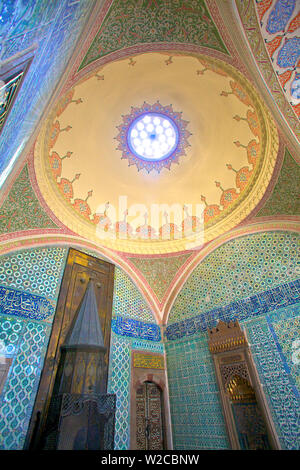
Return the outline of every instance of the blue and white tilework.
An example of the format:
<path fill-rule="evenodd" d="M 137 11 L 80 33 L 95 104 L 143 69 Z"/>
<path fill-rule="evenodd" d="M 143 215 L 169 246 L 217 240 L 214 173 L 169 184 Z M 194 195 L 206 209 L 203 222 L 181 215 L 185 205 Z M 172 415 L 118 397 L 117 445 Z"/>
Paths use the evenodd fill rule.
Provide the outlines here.
<path fill-rule="evenodd" d="M 155 318 L 150 308 L 141 293 L 124 271 L 116 267 L 115 270 L 114 291 L 113 308 L 113 315 L 124 317 L 126 317 L 147 323 L 156 323 Z"/>
<path fill-rule="evenodd" d="M 296 351 L 293 346 L 299 339 L 300 309 L 300 303 L 292 309 L 284 309 L 275 311 L 263 318 L 251 320 L 245 323 L 252 352 L 259 376 L 263 386 L 282 449 L 293 450 L 300 450 L 300 388 L 299 381 L 300 377 L 299 356 L 300 351 L 294 355 Z"/>
<path fill-rule="evenodd" d="M 53 247 L 47 247 L 23 250 L 15 252 L 11 254 L 0 256 L 0 285 L 9 287 L 17 290 L 39 295 L 51 299 L 56 300 L 58 296 L 60 286 L 68 250 L 65 248 L 55 246 Z"/>
<path fill-rule="evenodd" d="M 60 286 L 67 256 L 67 248 L 52 247 L 24 250 L 0 257 L 0 302 L 0 329 L 1 357 L 10 358 L 12 362 L 0 398 L 0 449 L 11 450 L 19 450 L 23 448 L 28 426 L 32 411 L 50 335 Z"/>
<path fill-rule="evenodd" d="M 10 161 L 16 153 L 18 148 L 29 139 L 43 113 L 45 106 L 52 94 L 59 80 L 74 49 L 87 18 L 88 13 L 93 6 L 94 2 L 89 0 L 36 0 L 26 1 L 17 0 L 0 2 L 0 61 L 5 61 L 35 45 L 35 55 L 2 131 L 0 143 L 0 151 L 1 157 L 0 174 L 6 169 Z M 18 125 L 22 121 L 22 126 Z"/>
<path fill-rule="evenodd" d="M 295 233 L 277 231 L 279 232 L 263 232 L 240 237 L 225 243 L 210 254 L 196 267 L 187 280 L 178 295 L 175 301 L 169 316 L 168 325 L 179 322 L 222 307 L 250 297 L 254 300 L 256 295 L 300 278 L 300 236 Z"/>
<path fill-rule="evenodd" d="M 207 450 L 228 449 L 229 445 L 223 416 L 212 358 L 208 348 L 207 335 L 202 333 L 192 338 L 186 338 L 165 343 L 166 352 L 169 390 L 174 450 Z"/>
<path fill-rule="evenodd" d="M 146 323 L 134 319 L 118 317 L 115 316 L 112 320 L 111 325 L 113 331 L 117 334 L 123 336 L 148 340 L 157 342 L 161 341 L 161 334 L 159 326 L 154 324 Z"/>

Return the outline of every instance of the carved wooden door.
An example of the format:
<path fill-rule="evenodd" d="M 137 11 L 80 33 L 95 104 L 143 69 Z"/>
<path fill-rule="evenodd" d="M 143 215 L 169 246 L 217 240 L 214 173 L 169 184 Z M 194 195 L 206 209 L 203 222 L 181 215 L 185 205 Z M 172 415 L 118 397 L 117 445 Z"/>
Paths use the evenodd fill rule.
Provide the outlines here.
<path fill-rule="evenodd" d="M 161 391 L 157 385 L 151 382 L 145 382 L 137 389 L 136 396 L 136 418 L 137 422 L 136 433 L 137 450 L 163 450 L 163 431 L 162 412 Z"/>
<path fill-rule="evenodd" d="M 84 296 L 89 280 L 92 279 L 95 287 L 95 292 L 99 315 L 103 335 L 104 345 L 107 349 L 105 356 L 105 370 L 99 393 L 106 393 L 107 389 L 107 380 L 110 340 L 113 287 L 114 265 L 73 249 L 70 249 L 62 282 L 50 339 L 41 378 L 26 442 L 26 448 L 30 445 L 37 413 L 40 412 L 40 422 L 36 440 L 37 442 L 42 432 L 46 419 L 60 357 L 60 348 L 64 342 L 77 310 Z"/>

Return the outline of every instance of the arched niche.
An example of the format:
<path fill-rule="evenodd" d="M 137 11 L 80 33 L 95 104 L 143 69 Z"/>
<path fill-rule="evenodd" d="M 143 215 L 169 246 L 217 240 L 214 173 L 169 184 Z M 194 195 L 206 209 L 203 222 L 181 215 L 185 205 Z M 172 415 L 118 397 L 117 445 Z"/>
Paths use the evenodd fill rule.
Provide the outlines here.
<path fill-rule="evenodd" d="M 225 322 L 219 321 L 216 327 L 208 331 L 209 339 L 209 349 L 213 358 L 223 411 L 229 439 L 232 449 L 237 450 L 258 450 L 279 449 L 280 446 L 272 419 L 262 387 L 252 357 L 250 348 L 245 334 L 240 327 L 238 321 Z"/>

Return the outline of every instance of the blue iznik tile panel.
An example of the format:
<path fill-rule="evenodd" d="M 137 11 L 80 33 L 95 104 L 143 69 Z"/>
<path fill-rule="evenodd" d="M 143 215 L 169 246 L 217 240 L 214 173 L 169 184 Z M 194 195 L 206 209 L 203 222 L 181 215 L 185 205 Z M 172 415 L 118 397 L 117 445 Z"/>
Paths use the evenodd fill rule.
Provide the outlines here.
<path fill-rule="evenodd" d="M 112 326 L 110 354 L 110 358 L 108 380 L 108 393 L 116 393 L 117 397 L 116 408 L 115 439 L 115 450 L 125 450 L 130 448 L 130 390 L 131 368 L 131 355 L 133 350 L 157 352 L 163 354 L 164 350 L 159 326 L 155 323 L 155 319 L 153 314 L 142 295 L 126 273 L 119 268 L 115 268 L 115 275 Z"/>
<path fill-rule="evenodd" d="M 115 393 L 117 397 L 116 403 L 115 440 L 115 450 L 126 450 L 130 448 L 130 391 L 131 369 L 131 355 L 133 350 L 148 351 L 164 354 L 164 344 L 145 340 L 138 340 L 128 337 L 118 335 L 112 332 L 111 339 L 109 368 L 108 381 L 108 393 Z"/>
<path fill-rule="evenodd" d="M 17 290 L 39 295 L 47 298 L 56 300 L 58 296 L 60 286 L 67 255 L 67 248 L 56 247 L 49 247 L 37 248 L 19 251 L 11 254 L 0 256 L 0 285 L 8 287 Z"/>
<path fill-rule="evenodd" d="M 42 320 L 46 320 L 54 316 L 55 310 L 54 302 L 52 302 L 42 297 L 26 292 L 13 289 L 6 287 L 0 286 L 0 314 L 9 315 L 30 319 Z"/>
<path fill-rule="evenodd" d="M 7 378 L 0 396 L 0 450 L 19 450 L 23 448 L 42 369 L 50 335 L 59 291 L 67 256 L 68 249 L 54 246 L 50 247 L 24 250 L 0 257 L 0 359 L 11 358 L 11 363 Z"/>
<path fill-rule="evenodd" d="M 160 329 L 158 325 L 146 323 L 133 319 L 127 318 L 123 318 L 119 316 L 112 318 L 111 327 L 114 332 L 119 335 L 124 336 L 130 337 L 134 338 L 145 339 L 149 341 L 154 341 L 158 342 L 161 341 L 161 333 Z"/>
<path fill-rule="evenodd" d="M 176 341 L 170 341 L 165 344 L 166 352 L 171 415 L 173 435 L 174 450 L 207 450 L 228 449 L 229 445 L 216 380 L 212 358 L 208 348 L 207 336 L 203 332 L 193 338 L 186 338 Z"/>
<path fill-rule="evenodd" d="M 278 302 L 278 308 L 274 308 L 276 304 L 271 302 L 258 316 L 255 312 L 240 319 L 240 324 L 246 331 L 251 350 L 279 439 L 282 449 L 293 450 L 300 450 L 300 318 L 300 304 L 298 296 L 294 296 L 294 301 L 290 305 L 283 307 Z M 184 333 L 180 339 L 174 337 L 165 344 L 167 356 L 171 409 L 174 439 L 178 449 L 187 449 L 197 445 L 197 449 L 201 448 L 211 449 L 214 441 L 213 428 L 207 428 L 206 424 L 211 422 L 211 411 L 206 405 L 207 398 L 210 397 L 215 407 L 219 402 L 218 394 L 206 395 L 202 389 L 208 394 L 210 388 L 206 386 L 207 379 L 203 374 L 212 373 L 211 358 L 207 348 L 208 344 L 207 334 L 199 329 L 198 333 L 188 334 L 185 328 L 181 328 Z M 190 404 L 195 402 L 205 417 L 201 420 L 193 406 L 182 408 L 186 401 Z M 289 290 L 290 284 L 282 286 L 282 290 L 287 289 L 288 294 L 296 290 Z M 199 428 L 203 429 L 205 438 L 199 438 Z M 191 436 L 185 437 L 184 429 L 189 429 Z M 199 350 L 205 350 L 206 354 L 199 357 Z M 264 298 L 271 298 L 266 292 Z M 220 318 L 227 321 L 231 318 Z M 215 439 L 221 437 L 216 434 Z"/>
<path fill-rule="evenodd" d="M 300 274 L 300 252 L 299 248 L 300 238 L 298 233 L 279 231 L 277 232 L 263 232 L 240 237 L 226 242 L 210 254 L 196 267 L 183 286 L 176 299 L 169 316 L 168 324 L 178 323 L 185 319 L 189 319 L 210 311 L 217 310 L 234 302 L 232 308 L 239 309 L 239 301 L 250 298 L 255 302 L 256 295 L 298 279 Z"/>
<path fill-rule="evenodd" d="M 300 280 L 298 279 L 287 284 L 283 284 L 277 287 L 250 297 L 235 301 L 227 305 L 214 309 L 191 318 L 185 319 L 180 322 L 174 323 L 166 327 L 166 336 L 168 340 L 174 340 L 186 336 L 193 335 L 200 331 L 207 331 L 207 329 L 215 327 L 218 321 L 221 320 L 226 322 L 236 320 L 242 322 L 250 318 L 257 317 L 282 307 L 291 306 L 300 301 Z"/>
<path fill-rule="evenodd" d="M 115 450 L 125 450 L 129 449 L 130 431 L 130 384 L 131 344 L 130 339 L 121 337 L 116 335 L 112 331 L 110 350 L 110 358 L 108 380 L 108 393 L 116 394 L 115 436 L 114 446 Z"/>
<path fill-rule="evenodd" d="M 300 303 L 290 308 L 280 309 L 269 314 L 264 318 L 255 319 L 245 323 L 252 352 L 260 379 L 263 385 L 264 390 L 281 445 L 283 449 L 294 450 L 300 450 L 300 327 Z"/>
<path fill-rule="evenodd" d="M 0 174 L 4 171 L 20 146 L 28 140 L 42 115 L 45 106 L 52 94 L 70 58 L 94 2 L 90 0 L 32 0 L 28 1 L 22 0 L 9 0 L 0 3 L 0 62 L 11 58 L 16 54 L 20 53 L 37 44 L 34 58 L 5 124 L 0 139 Z"/>
<path fill-rule="evenodd" d="M 1 345 L 5 344 L 5 356 L 13 358 L 12 364 L 0 398 L 0 450 L 19 450 L 23 448 L 27 430 L 31 416 L 40 376 L 46 351 L 51 328 L 49 324 L 33 321 L 27 321 L 2 315 L 0 315 L 0 337 Z"/>

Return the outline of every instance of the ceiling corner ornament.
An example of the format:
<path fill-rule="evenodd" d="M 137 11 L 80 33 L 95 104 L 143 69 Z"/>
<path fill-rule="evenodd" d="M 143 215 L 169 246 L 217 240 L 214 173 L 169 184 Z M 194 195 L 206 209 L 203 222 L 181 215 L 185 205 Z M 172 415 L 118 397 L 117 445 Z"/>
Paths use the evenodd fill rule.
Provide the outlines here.
<path fill-rule="evenodd" d="M 182 112 L 178 112 L 174 111 L 172 105 L 162 106 L 158 101 L 152 105 L 145 102 L 141 107 L 131 107 L 131 113 L 122 116 L 122 122 L 117 128 L 119 133 L 115 138 L 119 143 L 117 149 L 123 153 L 121 159 L 127 159 L 129 166 L 136 165 L 138 171 L 145 169 L 149 173 L 153 170 L 159 173 L 164 168 L 170 169 L 173 162 L 179 164 L 179 157 L 186 155 L 186 149 L 190 146 L 188 139 L 191 134 L 186 128 L 189 122 L 182 119 Z M 168 131 L 170 135 L 168 138 Z"/>

